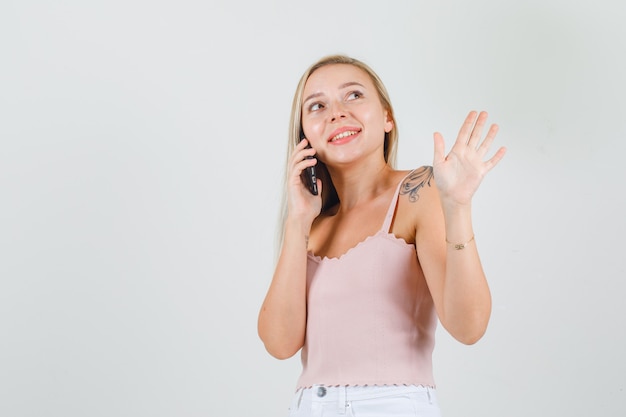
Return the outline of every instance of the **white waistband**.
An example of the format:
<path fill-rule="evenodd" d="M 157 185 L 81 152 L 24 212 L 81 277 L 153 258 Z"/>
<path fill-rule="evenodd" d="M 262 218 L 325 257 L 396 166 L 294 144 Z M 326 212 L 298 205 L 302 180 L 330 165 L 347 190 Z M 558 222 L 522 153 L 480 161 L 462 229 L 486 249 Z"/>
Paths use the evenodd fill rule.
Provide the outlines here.
<path fill-rule="evenodd" d="M 435 391 L 433 387 L 409 385 L 389 386 L 331 386 L 315 385 L 309 388 L 301 388 L 296 392 L 296 396 L 300 397 L 305 396 L 309 397 L 311 401 L 318 402 L 349 401 L 363 399 L 369 399 L 402 394 L 421 392 L 431 393 Z"/>

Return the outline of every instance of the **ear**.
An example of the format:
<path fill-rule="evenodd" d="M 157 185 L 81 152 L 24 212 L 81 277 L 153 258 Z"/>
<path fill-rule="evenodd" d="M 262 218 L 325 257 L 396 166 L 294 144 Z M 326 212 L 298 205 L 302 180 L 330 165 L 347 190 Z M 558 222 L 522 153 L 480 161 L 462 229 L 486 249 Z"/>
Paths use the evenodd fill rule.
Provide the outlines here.
<path fill-rule="evenodd" d="M 384 114 L 385 116 L 385 132 L 388 133 L 394 128 L 394 123 L 393 119 L 390 114 L 388 110 L 385 110 Z"/>

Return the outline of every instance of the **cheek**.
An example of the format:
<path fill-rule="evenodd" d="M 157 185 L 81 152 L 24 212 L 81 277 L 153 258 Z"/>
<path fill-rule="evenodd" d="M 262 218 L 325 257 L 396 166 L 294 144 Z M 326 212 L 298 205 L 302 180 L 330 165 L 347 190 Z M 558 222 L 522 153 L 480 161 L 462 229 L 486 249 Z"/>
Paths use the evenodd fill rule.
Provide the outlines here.
<path fill-rule="evenodd" d="M 305 134 L 307 138 L 313 147 L 315 147 L 315 144 L 319 144 L 323 140 L 324 128 L 323 124 L 318 122 L 314 120 L 308 119 L 307 121 L 303 120 L 303 126 Z"/>
<path fill-rule="evenodd" d="M 381 116 L 381 111 L 375 110 L 363 115 L 368 124 L 376 131 L 385 133 L 390 131 L 393 126 L 393 123 L 387 120 L 387 115 L 385 111 Z"/>

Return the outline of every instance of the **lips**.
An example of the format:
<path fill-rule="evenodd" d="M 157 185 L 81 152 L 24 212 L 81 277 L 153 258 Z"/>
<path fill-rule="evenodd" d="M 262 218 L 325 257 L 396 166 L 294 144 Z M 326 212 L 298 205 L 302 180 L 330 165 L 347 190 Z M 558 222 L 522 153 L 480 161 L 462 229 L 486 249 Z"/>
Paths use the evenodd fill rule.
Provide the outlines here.
<path fill-rule="evenodd" d="M 348 138 L 349 138 L 361 132 L 361 129 L 350 127 L 344 127 L 337 130 L 333 132 L 328 140 L 329 143 L 341 142 Z"/>

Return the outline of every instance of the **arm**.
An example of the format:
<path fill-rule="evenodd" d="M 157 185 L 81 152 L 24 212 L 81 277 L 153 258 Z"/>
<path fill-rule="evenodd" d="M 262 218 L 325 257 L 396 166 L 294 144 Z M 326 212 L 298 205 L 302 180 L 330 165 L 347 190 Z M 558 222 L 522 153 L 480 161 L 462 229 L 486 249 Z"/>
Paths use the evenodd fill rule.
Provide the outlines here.
<path fill-rule="evenodd" d="M 288 198 L 288 213 L 285 223 L 285 231 L 281 249 L 272 280 L 258 317 L 258 333 L 268 352 L 276 358 L 285 359 L 292 356 L 303 346 L 306 330 L 306 273 L 308 237 L 312 222 L 321 210 L 321 183 L 318 179 L 319 196 L 313 196 L 301 182 L 300 173 L 307 167 L 316 164 L 316 159 L 305 159 L 306 156 L 311 156 L 316 152 L 312 149 L 305 149 L 306 141 L 302 141 L 296 148 L 290 160 L 287 186 Z"/>
<path fill-rule="evenodd" d="M 506 149 L 500 148 L 492 158 L 483 163 L 484 157 L 497 132 L 497 125 L 492 125 L 481 144 L 481 132 L 488 116 L 484 111 L 477 116 L 475 112 L 470 112 L 450 153 L 444 157 L 444 143 L 440 134 L 435 134 L 434 178 L 436 186 L 426 192 L 434 193 L 426 199 L 416 233 L 416 244 L 422 265 L 441 323 L 453 337 L 465 344 L 472 344 L 479 340 L 487 329 L 491 311 L 491 297 L 474 238 L 471 216 L 471 199 L 485 175 L 504 155 Z"/>
<path fill-rule="evenodd" d="M 442 209 L 437 186 L 425 189 L 420 208 L 422 220 L 418 223 L 415 242 L 419 259 L 441 323 L 454 338 L 465 344 L 472 344 L 478 341 L 486 330 L 491 310 L 491 296 L 485 275 L 483 271 L 475 241 L 471 240 L 462 250 L 455 249 L 454 245 L 446 242 L 446 238 L 455 243 L 466 243 L 473 235 L 470 206 L 447 209 Z"/>

